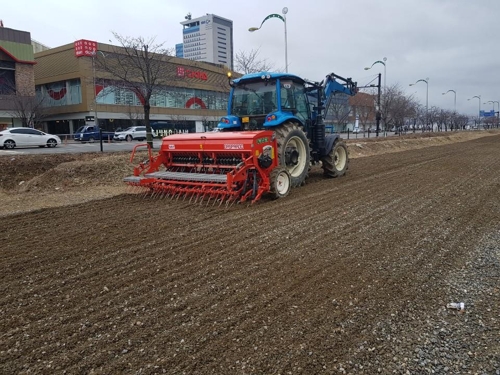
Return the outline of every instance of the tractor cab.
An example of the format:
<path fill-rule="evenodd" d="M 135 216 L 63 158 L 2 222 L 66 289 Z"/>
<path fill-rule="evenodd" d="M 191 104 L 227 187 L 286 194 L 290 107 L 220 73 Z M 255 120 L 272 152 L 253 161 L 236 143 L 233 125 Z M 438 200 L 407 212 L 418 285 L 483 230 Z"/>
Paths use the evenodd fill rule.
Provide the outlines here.
<path fill-rule="evenodd" d="M 280 125 L 288 120 L 293 120 L 305 126 L 306 119 L 310 118 L 309 109 L 304 80 L 292 74 L 269 73 L 263 72 L 246 75 L 238 79 L 231 81 L 232 88 L 229 101 L 228 115 L 222 118 L 218 127 L 224 130 L 249 130 L 266 129 Z"/>

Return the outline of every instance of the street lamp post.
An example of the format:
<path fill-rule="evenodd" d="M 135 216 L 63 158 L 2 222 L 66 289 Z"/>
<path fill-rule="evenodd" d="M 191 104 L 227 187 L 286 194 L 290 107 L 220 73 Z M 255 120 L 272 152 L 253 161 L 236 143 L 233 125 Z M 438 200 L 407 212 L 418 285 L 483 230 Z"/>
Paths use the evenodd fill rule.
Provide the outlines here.
<path fill-rule="evenodd" d="M 105 59 L 106 55 L 101 51 L 95 50 L 91 53 L 92 60 L 92 64 L 93 80 L 92 88 L 94 99 L 94 124 L 98 126 L 99 126 L 98 115 L 97 108 L 97 103 L 96 82 L 96 65 L 95 60 L 97 56 L 97 53 L 100 53 Z M 100 133 L 100 151 L 103 152 L 102 132 L 101 134 L 102 129 L 99 127 Z"/>
<path fill-rule="evenodd" d="M 481 114 L 481 96 L 479 95 L 476 96 L 472 96 L 474 97 L 468 99 L 468 101 L 469 101 L 474 98 L 477 98 L 478 100 L 479 109 L 478 116 L 478 130 L 480 126 Z"/>
<path fill-rule="evenodd" d="M 488 101 L 487 103 L 483 103 L 483 104 L 492 103 L 493 110 L 494 114 L 494 116 L 496 112 L 499 116 L 500 118 L 500 102 L 498 101 Z M 495 110 L 495 102 L 498 105 L 499 109 L 499 110 L 497 113 Z"/>
<path fill-rule="evenodd" d="M 379 60 L 374 62 L 370 67 L 366 67 L 363 69 L 368 70 L 370 70 L 374 65 L 378 64 L 382 64 L 384 67 L 384 94 L 386 91 L 386 63 L 387 59 L 385 56 L 382 61 Z"/>
<path fill-rule="evenodd" d="M 500 121 L 500 101 L 493 101 L 493 103 L 497 103 L 498 107 L 497 116 L 497 129 Z"/>
<path fill-rule="evenodd" d="M 453 92 L 454 94 L 454 113 L 456 113 L 456 91 L 454 90 L 448 90 L 447 92 L 443 93 L 442 94 L 442 95 L 446 95 L 449 92 Z"/>
<path fill-rule="evenodd" d="M 494 112 L 495 110 L 495 105 L 493 104 L 497 103 L 499 106 L 499 111 L 500 109 L 500 102 L 498 101 L 489 101 L 485 103 L 482 104 L 484 104 L 491 103 L 493 107 L 494 108 L 492 108 Z"/>
<path fill-rule="evenodd" d="M 411 86 L 415 85 L 420 82 L 425 82 L 427 87 L 426 92 L 426 126 L 430 125 L 428 123 L 428 82 L 429 78 L 425 78 L 427 79 L 420 79 L 415 82 L 416 83 L 410 84 L 408 85 Z"/>
<path fill-rule="evenodd" d="M 370 67 L 367 67 L 363 68 L 366 70 L 370 70 L 374 65 L 378 64 L 382 64 L 384 67 L 384 98 L 387 93 L 386 90 L 386 65 L 387 57 L 384 57 L 382 62 L 379 60 L 374 62 Z M 378 101 L 377 118 L 377 137 L 379 133 L 379 122 L 381 118 L 381 114 L 380 93 L 380 74 L 378 78 L 379 80 L 379 86 Z M 384 119 L 384 136 L 385 136 L 387 129 L 386 123 Z"/>
<path fill-rule="evenodd" d="M 248 29 L 251 33 L 252 32 L 259 30 L 263 25 L 266 20 L 273 18 L 277 18 L 281 19 L 284 23 L 284 27 L 285 49 L 285 70 L 288 74 L 288 62 L 287 41 L 287 30 L 286 15 L 288 12 L 288 7 L 283 7 L 282 12 L 283 16 L 279 14 L 271 14 L 265 17 L 260 26 L 258 27 L 251 27 Z"/>
<path fill-rule="evenodd" d="M 95 88 L 96 82 L 96 68 L 95 59 L 97 56 L 97 51 L 93 51 L 92 56 L 92 64 L 93 78 L 93 82 L 92 87 L 94 99 L 94 124 L 99 126 L 97 113 L 96 86 Z"/>

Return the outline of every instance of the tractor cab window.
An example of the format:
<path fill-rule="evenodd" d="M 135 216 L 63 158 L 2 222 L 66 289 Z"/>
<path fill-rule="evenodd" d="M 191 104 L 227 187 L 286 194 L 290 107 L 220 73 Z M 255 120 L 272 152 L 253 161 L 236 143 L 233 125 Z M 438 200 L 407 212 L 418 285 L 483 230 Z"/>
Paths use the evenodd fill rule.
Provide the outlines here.
<path fill-rule="evenodd" d="M 289 80 L 283 80 L 280 82 L 281 90 L 281 109 L 284 111 L 292 111 L 297 117 L 305 122 L 309 117 L 308 101 L 307 100 L 305 90 L 303 85 Z"/>
<path fill-rule="evenodd" d="M 233 93 L 231 110 L 231 114 L 236 116 L 261 115 L 266 115 L 277 110 L 276 91 L 276 87 L 275 82 L 272 81 L 267 83 L 263 81 L 236 86 Z"/>

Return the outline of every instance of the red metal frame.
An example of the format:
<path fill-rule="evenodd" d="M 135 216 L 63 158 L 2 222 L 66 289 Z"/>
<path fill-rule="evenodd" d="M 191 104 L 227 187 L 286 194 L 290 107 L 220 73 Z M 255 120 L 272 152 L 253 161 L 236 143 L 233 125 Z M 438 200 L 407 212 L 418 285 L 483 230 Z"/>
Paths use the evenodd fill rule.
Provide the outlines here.
<path fill-rule="evenodd" d="M 148 160 L 141 163 L 134 168 L 134 176 L 142 178 L 129 184 L 147 188 L 156 193 L 177 197 L 184 196 L 196 197 L 195 201 L 209 197 L 209 201 L 213 198 L 223 201 L 237 201 L 242 202 L 250 200 L 254 202 L 260 199 L 262 195 L 270 190 L 270 173 L 278 164 L 277 145 L 274 132 L 270 131 L 221 132 L 171 135 L 163 139 L 159 154 L 153 158 L 151 149 L 148 144 L 139 144 L 134 147 L 131 158 L 132 163 L 138 147 L 148 147 Z M 146 178 L 146 174 L 160 171 L 161 167 L 170 172 L 194 173 L 201 174 L 226 174 L 226 183 L 209 181 L 201 182 L 159 178 Z M 259 164 L 259 156 L 263 153 L 266 146 L 268 151 L 270 146 L 271 165 L 267 168 L 262 168 Z M 228 160 L 238 165 L 227 165 Z"/>

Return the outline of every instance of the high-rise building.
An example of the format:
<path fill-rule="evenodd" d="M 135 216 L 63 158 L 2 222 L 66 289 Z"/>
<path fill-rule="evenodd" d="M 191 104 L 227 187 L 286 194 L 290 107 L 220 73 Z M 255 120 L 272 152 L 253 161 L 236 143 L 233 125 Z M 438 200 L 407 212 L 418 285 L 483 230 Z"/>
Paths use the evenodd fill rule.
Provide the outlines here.
<path fill-rule="evenodd" d="M 233 21 L 212 14 L 208 14 L 198 18 L 192 19 L 189 13 L 185 21 L 181 22 L 183 26 L 183 57 L 191 60 L 209 62 L 217 64 L 222 64 L 233 69 Z"/>
<path fill-rule="evenodd" d="M 175 45 L 175 51 L 176 55 L 175 56 L 179 58 L 184 58 L 183 49 L 183 43 L 179 43 Z"/>

